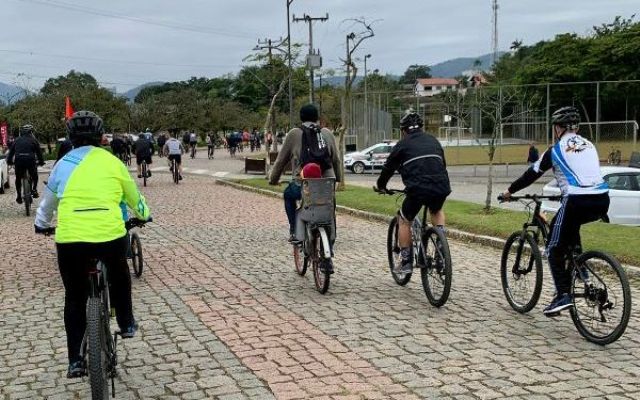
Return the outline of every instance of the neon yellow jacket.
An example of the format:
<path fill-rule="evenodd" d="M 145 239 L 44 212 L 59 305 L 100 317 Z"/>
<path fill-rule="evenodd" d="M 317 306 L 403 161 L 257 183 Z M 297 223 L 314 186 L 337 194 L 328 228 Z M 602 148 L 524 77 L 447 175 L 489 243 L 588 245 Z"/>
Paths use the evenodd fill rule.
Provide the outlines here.
<path fill-rule="evenodd" d="M 127 218 L 127 206 L 132 209 L 136 217 L 146 221 L 150 215 L 150 210 L 125 166 L 120 160 L 104 149 L 91 146 L 83 146 L 68 153 L 56 164 L 50 175 L 43 198 L 37 210 L 35 225 L 41 228 L 47 228 L 52 226 L 53 215 L 57 208 L 56 243 L 67 243 L 82 242 L 99 243 L 111 241 L 124 236 L 126 231 L 124 222 Z"/>

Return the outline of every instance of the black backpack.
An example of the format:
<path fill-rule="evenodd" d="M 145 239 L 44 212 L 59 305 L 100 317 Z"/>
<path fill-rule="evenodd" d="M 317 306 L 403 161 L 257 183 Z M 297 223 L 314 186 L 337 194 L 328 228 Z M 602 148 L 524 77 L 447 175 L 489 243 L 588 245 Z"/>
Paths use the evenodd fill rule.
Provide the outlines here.
<path fill-rule="evenodd" d="M 321 168 L 322 172 L 332 168 L 332 159 L 327 142 L 323 138 L 320 127 L 316 125 L 301 125 L 302 135 L 302 147 L 300 156 L 301 168 L 310 163 L 317 163 Z"/>

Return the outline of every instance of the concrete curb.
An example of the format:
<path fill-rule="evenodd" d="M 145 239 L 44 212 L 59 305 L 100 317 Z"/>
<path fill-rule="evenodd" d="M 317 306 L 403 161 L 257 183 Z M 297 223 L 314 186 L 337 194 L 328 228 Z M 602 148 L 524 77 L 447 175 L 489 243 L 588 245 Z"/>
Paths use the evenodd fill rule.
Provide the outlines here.
<path fill-rule="evenodd" d="M 448 237 L 461 241 L 469 243 L 474 243 L 493 247 L 499 249 L 503 249 L 506 240 L 489 236 L 476 234 L 451 228 L 447 228 L 447 233 Z M 336 208 L 338 212 L 360 218 L 380 222 L 388 222 L 391 216 L 359 210 L 339 205 Z M 216 184 L 224 186 L 228 186 L 237 189 L 256 193 L 281 199 L 283 194 L 268 190 L 254 187 L 234 182 L 224 179 L 217 179 Z M 640 277 L 640 268 L 635 266 L 623 264 L 623 266 L 629 275 L 636 277 Z"/>

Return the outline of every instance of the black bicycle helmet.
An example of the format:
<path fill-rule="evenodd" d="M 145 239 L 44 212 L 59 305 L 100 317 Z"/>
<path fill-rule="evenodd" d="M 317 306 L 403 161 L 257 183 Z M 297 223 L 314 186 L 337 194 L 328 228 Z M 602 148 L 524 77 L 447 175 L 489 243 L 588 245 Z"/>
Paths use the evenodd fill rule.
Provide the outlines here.
<path fill-rule="evenodd" d="M 571 106 L 567 106 L 559 109 L 554 112 L 551 118 L 551 123 L 554 125 L 568 126 L 573 125 L 578 125 L 581 120 L 579 112 L 575 107 Z"/>
<path fill-rule="evenodd" d="M 74 113 L 66 123 L 67 130 L 69 137 L 72 141 L 78 139 L 100 140 L 103 133 L 103 121 L 99 116 L 92 112 L 83 110 Z"/>
<path fill-rule="evenodd" d="M 30 124 L 26 124 L 20 128 L 20 132 L 19 132 L 21 136 L 33 134 L 34 130 L 33 126 Z"/>
<path fill-rule="evenodd" d="M 405 113 L 400 120 L 400 127 L 402 130 L 413 131 L 423 127 L 423 121 L 419 114 L 413 110 L 409 108 Z"/>

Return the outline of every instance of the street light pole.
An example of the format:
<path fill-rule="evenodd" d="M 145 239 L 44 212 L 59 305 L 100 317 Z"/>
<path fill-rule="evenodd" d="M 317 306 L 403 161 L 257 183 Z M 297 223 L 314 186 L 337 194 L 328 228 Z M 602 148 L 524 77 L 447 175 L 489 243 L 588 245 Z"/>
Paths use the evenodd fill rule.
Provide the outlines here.
<path fill-rule="evenodd" d="M 365 147 L 369 147 L 369 125 L 368 104 L 367 81 L 367 59 L 371 57 L 371 53 L 364 56 L 364 117 L 365 143 Z"/>
<path fill-rule="evenodd" d="M 288 60 L 288 78 L 289 112 L 289 116 L 290 124 L 289 128 L 293 127 L 293 102 L 292 79 L 292 66 L 291 43 L 291 38 L 290 25 L 291 21 L 290 16 L 290 6 L 293 0 L 286 0 L 287 7 L 287 26 Z"/>

